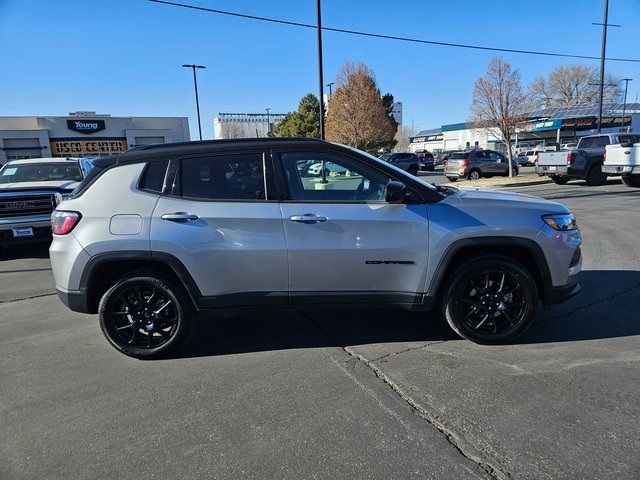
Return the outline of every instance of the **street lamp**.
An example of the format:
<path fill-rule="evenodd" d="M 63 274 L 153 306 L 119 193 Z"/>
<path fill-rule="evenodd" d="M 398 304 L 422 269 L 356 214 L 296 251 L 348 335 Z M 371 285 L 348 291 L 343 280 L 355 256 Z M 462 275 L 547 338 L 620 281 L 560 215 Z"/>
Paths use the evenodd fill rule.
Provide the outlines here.
<path fill-rule="evenodd" d="M 267 116 L 267 136 L 269 135 L 270 131 L 270 108 L 266 108 Z"/>
<path fill-rule="evenodd" d="M 336 82 L 331 82 L 326 85 L 329 89 L 329 98 L 331 97 L 332 93 L 332 87 L 335 83 Z"/>
<path fill-rule="evenodd" d="M 195 92 L 196 105 L 197 109 L 198 127 L 199 131 L 199 139 L 202 140 L 201 124 L 199 104 L 198 92 L 196 72 L 196 69 L 205 69 L 206 67 L 202 65 L 190 64 L 185 64 L 181 67 L 187 68 L 191 68 L 193 71 L 194 84 Z"/>
<path fill-rule="evenodd" d="M 317 22 L 317 47 L 319 83 L 319 129 L 320 139 L 324 141 L 324 114 L 323 89 L 324 85 L 323 80 L 323 71 L 322 48 L 322 33 L 321 10 L 321 0 L 316 0 Z M 326 182 L 324 174 L 323 175 L 323 183 Z"/>

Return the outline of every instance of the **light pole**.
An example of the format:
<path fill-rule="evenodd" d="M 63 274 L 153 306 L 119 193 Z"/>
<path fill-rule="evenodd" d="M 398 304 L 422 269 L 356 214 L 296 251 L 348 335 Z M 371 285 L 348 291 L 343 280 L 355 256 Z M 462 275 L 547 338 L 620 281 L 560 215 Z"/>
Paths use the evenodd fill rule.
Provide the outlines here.
<path fill-rule="evenodd" d="M 317 20 L 317 44 L 318 64 L 319 86 L 319 129 L 320 139 L 324 141 L 324 113 L 323 90 L 324 85 L 323 80 L 323 71 L 322 48 L 322 33 L 321 10 L 321 0 L 316 0 Z M 324 168 L 323 169 L 323 183 L 325 183 Z"/>
<path fill-rule="evenodd" d="M 608 6 L 609 0 L 604 0 L 603 22 L 601 24 L 597 23 L 592 23 L 595 25 L 602 25 L 602 38 L 601 49 L 600 72 L 600 78 L 599 103 L 598 126 L 598 133 L 601 133 L 601 129 L 603 105 L 604 84 L 605 68 L 606 45 L 607 29 L 608 26 L 620 27 L 620 25 L 612 24 L 608 24 Z"/>
<path fill-rule="evenodd" d="M 270 108 L 266 108 L 267 118 L 267 136 L 269 136 L 270 130 Z"/>
<path fill-rule="evenodd" d="M 199 139 L 202 140 L 201 124 L 199 104 L 198 91 L 197 82 L 196 69 L 205 69 L 206 67 L 202 65 L 190 64 L 185 64 L 181 67 L 187 68 L 191 68 L 193 71 L 194 86 L 195 90 L 195 95 L 197 111 L 198 124 L 199 134 Z"/>
<path fill-rule="evenodd" d="M 634 80 L 630 78 L 623 78 L 625 79 L 621 79 L 621 81 L 625 81 L 625 89 L 624 98 L 623 109 L 621 127 L 620 132 L 624 131 L 625 118 L 626 110 L 626 103 L 627 97 L 628 85 L 629 81 L 630 81 Z"/>

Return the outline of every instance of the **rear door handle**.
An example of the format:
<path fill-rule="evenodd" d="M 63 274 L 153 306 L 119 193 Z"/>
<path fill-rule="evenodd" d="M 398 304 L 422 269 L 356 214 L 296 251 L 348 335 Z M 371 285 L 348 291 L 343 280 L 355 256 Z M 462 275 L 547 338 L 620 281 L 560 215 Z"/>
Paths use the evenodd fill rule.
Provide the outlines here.
<path fill-rule="evenodd" d="M 308 224 L 313 224 L 328 221 L 327 217 L 321 216 L 314 214 L 304 214 L 300 215 L 294 215 L 290 217 L 290 221 Z"/>
<path fill-rule="evenodd" d="M 176 212 L 174 213 L 167 213 L 162 215 L 161 217 L 163 220 L 174 221 L 186 221 L 195 220 L 199 219 L 199 216 L 194 214 L 190 214 L 186 212 Z"/>

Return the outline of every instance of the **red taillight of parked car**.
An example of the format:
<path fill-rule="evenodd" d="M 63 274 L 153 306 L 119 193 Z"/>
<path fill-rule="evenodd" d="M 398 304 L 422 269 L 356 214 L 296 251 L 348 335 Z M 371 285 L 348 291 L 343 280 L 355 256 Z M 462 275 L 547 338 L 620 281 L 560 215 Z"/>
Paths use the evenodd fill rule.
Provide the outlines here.
<path fill-rule="evenodd" d="M 567 154 L 567 165 L 571 165 L 575 162 L 576 158 L 575 153 L 571 152 Z"/>
<path fill-rule="evenodd" d="M 77 212 L 67 211 L 59 211 L 57 210 L 53 212 L 51 217 L 52 233 L 56 235 L 65 235 L 72 231 L 77 224 L 81 218 L 81 214 Z"/>
<path fill-rule="evenodd" d="M 464 160 L 460 162 L 460 166 L 461 168 L 465 168 L 469 166 L 469 162 L 468 160 Z"/>
<path fill-rule="evenodd" d="M 446 159 L 443 163 L 443 166 L 446 170 L 448 163 L 448 162 Z"/>
<path fill-rule="evenodd" d="M 607 155 L 606 149 L 605 149 L 603 157 L 603 163 L 606 163 L 606 159 Z"/>

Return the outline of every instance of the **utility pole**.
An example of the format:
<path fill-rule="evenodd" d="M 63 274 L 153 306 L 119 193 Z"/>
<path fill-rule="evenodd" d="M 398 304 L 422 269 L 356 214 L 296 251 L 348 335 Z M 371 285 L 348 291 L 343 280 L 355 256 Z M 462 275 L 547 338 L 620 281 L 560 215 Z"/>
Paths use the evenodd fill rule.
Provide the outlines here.
<path fill-rule="evenodd" d="M 608 24 L 608 6 L 609 0 L 604 0 L 603 22 L 601 24 L 593 23 L 595 25 L 602 25 L 602 38 L 601 51 L 600 74 L 599 104 L 598 125 L 598 133 L 601 133 L 601 128 L 603 108 L 604 81 L 605 71 L 606 44 L 607 30 L 608 26 L 620 27 L 620 25 Z"/>
<path fill-rule="evenodd" d="M 199 135 L 199 139 L 202 140 L 201 122 L 200 115 L 199 103 L 198 92 L 197 82 L 196 69 L 205 69 L 206 67 L 202 65 L 190 64 L 185 64 L 181 67 L 190 68 L 193 70 L 194 85 L 196 102 L 197 112 L 198 125 Z"/>
<path fill-rule="evenodd" d="M 324 103 L 323 98 L 324 94 L 323 90 L 324 84 L 323 80 L 322 39 L 321 3 L 321 0 L 316 0 L 317 20 L 317 43 L 318 65 L 319 93 L 319 129 L 320 139 L 324 141 Z M 324 167 L 323 170 L 323 183 L 325 182 Z"/>
<path fill-rule="evenodd" d="M 620 132 L 624 131 L 625 118 L 626 110 L 627 93 L 628 89 L 628 82 L 634 80 L 630 78 L 625 78 L 620 81 L 625 81 L 625 89 L 624 98 L 623 109 L 621 127 Z"/>
<path fill-rule="evenodd" d="M 267 136 L 269 136 L 270 130 L 270 108 L 266 108 L 267 116 Z"/>

